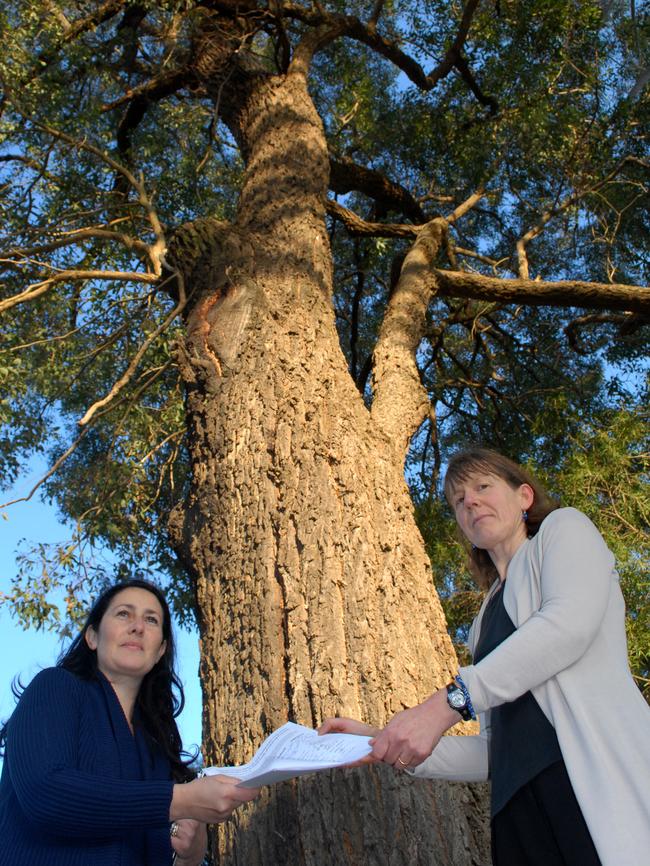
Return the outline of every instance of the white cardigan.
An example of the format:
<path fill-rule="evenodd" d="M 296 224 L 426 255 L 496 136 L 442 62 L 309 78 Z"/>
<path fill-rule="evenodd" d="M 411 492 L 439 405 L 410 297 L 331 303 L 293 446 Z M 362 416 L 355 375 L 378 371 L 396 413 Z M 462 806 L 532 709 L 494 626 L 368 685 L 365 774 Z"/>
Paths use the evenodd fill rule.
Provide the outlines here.
<path fill-rule="evenodd" d="M 429 758 L 413 771 L 414 776 L 463 781 L 485 781 L 488 777 L 489 709 L 513 700 L 530 690 L 554 727 L 572 785 L 603 866 L 642 866 L 650 863 L 650 709 L 637 688 L 629 670 L 624 621 L 624 604 L 612 554 L 592 522 L 577 509 L 566 508 L 553 511 L 543 522 L 537 535 L 523 543 L 510 562 L 504 589 L 504 605 L 517 630 L 478 664 L 460 668 L 460 674 L 468 689 L 476 712 L 481 714 L 481 733 L 477 736 L 444 736 Z M 470 631 L 469 646 L 473 652 L 489 593 Z"/>

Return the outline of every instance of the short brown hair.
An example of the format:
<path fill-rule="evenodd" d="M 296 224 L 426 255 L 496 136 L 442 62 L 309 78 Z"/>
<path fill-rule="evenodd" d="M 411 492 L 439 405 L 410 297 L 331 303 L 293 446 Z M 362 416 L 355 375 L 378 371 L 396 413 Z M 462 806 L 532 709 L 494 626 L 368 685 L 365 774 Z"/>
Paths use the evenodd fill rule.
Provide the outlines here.
<path fill-rule="evenodd" d="M 467 448 L 455 453 L 449 462 L 444 481 L 444 494 L 453 508 L 453 489 L 471 475 L 478 472 L 488 473 L 502 479 L 514 489 L 526 484 L 532 488 L 534 496 L 533 502 L 529 508 L 526 524 L 529 537 L 534 536 L 547 515 L 558 507 L 557 503 L 551 498 L 539 481 L 520 465 L 506 456 L 486 448 L 476 446 Z M 469 556 L 469 568 L 481 589 L 487 589 L 499 575 L 487 551 L 471 547 L 466 538 L 459 532 Z"/>

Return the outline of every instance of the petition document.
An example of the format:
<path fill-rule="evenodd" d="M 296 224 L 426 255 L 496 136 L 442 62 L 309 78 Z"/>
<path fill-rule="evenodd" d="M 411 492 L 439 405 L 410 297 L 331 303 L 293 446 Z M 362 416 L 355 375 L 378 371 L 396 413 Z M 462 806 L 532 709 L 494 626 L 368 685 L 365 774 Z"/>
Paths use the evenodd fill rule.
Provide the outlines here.
<path fill-rule="evenodd" d="M 317 731 L 288 721 L 264 741 L 250 762 L 236 767 L 208 767 L 203 770 L 204 775 L 226 775 L 237 778 L 243 787 L 258 787 L 309 773 L 337 767 L 354 762 L 372 752 L 368 737 L 338 733 L 318 735 Z"/>

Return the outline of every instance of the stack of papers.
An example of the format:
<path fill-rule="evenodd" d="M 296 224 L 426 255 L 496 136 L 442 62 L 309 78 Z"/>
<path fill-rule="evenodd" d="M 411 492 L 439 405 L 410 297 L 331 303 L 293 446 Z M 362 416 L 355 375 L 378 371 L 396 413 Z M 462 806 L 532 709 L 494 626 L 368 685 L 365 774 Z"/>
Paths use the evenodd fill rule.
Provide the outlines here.
<path fill-rule="evenodd" d="M 202 775 L 225 775 L 237 778 L 243 787 L 256 787 L 277 782 L 305 774 L 342 766 L 357 761 L 370 753 L 369 737 L 338 733 L 318 735 L 317 731 L 288 721 L 265 740 L 249 763 L 235 767 L 210 767 L 203 770 Z"/>

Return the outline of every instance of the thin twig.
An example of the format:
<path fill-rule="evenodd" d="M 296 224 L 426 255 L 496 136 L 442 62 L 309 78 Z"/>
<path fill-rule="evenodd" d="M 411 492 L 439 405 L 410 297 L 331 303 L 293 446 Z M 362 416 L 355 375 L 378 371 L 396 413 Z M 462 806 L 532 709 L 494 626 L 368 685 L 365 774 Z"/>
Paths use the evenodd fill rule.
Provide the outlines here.
<path fill-rule="evenodd" d="M 117 173 L 122 175 L 137 193 L 139 204 L 143 207 L 156 239 L 155 243 L 147 248 L 153 270 L 158 278 L 162 272 L 161 258 L 166 247 L 165 234 L 155 209 L 147 193 L 142 174 L 139 179 L 126 167 L 96 146 L 84 140 L 78 140 L 60 130 L 27 117 L 20 109 L 15 106 L 13 107 L 24 119 L 28 120 L 38 129 L 78 150 L 84 150 L 94 155 L 104 162 Z"/>
<path fill-rule="evenodd" d="M 148 460 L 169 441 L 182 435 L 186 432 L 186 428 L 184 427 L 173 432 L 166 437 L 153 448 L 143 457 L 139 461 L 140 464 L 144 464 Z"/>
<path fill-rule="evenodd" d="M 90 431 L 91 427 L 86 427 L 80 434 L 71 445 L 39 480 L 32 488 L 26 496 L 17 498 L 7 502 L 0 504 L 0 509 L 10 506 L 19 502 L 29 501 L 37 490 L 41 487 L 43 483 L 54 474 L 67 459 L 77 448 L 87 433 Z"/>
<path fill-rule="evenodd" d="M 171 323 L 182 311 L 186 305 L 187 301 L 183 277 L 178 270 L 173 276 L 176 278 L 179 291 L 179 302 L 165 319 L 149 336 L 140 347 L 132 359 L 124 373 L 113 386 L 107 395 L 94 403 L 87 411 L 79 422 L 79 426 L 86 426 L 97 411 L 111 402 L 122 389 L 131 379 L 141 359 L 155 339 L 168 328 Z"/>
<path fill-rule="evenodd" d="M 594 193 L 599 190 L 616 176 L 628 162 L 638 163 L 640 161 L 628 156 L 620 160 L 606 176 L 591 186 L 581 191 L 576 191 L 569 195 L 559 204 L 546 210 L 541 216 L 537 224 L 520 237 L 516 244 L 517 255 L 519 266 L 519 275 L 521 279 L 529 280 L 529 265 L 526 250 L 527 243 L 540 235 L 552 218 L 563 212 L 588 195 Z"/>

